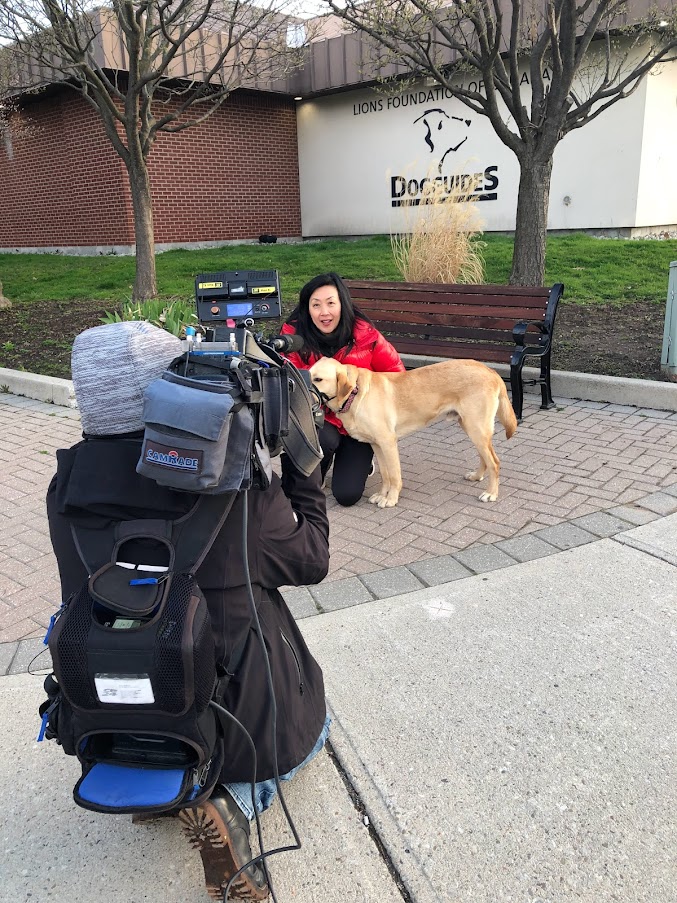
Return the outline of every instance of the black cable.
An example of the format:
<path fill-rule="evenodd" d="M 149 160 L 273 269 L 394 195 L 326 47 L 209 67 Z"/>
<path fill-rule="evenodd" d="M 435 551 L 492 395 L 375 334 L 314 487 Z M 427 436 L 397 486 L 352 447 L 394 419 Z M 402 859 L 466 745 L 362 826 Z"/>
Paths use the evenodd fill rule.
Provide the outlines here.
<path fill-rule="evenodd" d="M 260 850 L 263 850 L 263 840 L 259 814 L 254 803 L 257 763 L 257 758 L 256 749 L 250 734 L 238 719 L 223 706 L 212 699 L 209 704 L 232 721 L 242 732 L 250 748 L 252 754 L 253 768 L 253 774 L 250 783 L 251 792 Z M 237 877 L 241 872 L 252 864 L 260 861 L 267 881 L 270 887 L 270 879 L 266 864 L 263 856 L 259 856 L 252 859 L 243 866 L 233 875 L 224 892 L 223 903 L 228 903 L 228 896 L 233 879 Z M 271 887 L 274 903 L 276 903 L 276 899 Z"/>
<path fill-rule="evenodd" d="M 224 892 L 224 903 L 228 903 L 228 896 L 234 880 L 247 868 L 260 861 L 269 885 L 274 903 L 277 902 L 265 861 L 269 857 L 279 853 L 301 849 L 301 840 L 287 806 L 281 786 L 279 775 L 277 748 L 277 709 L 270 663 L 253 594 L 249 569 L 247 536 L 248 524 L 248 490 L 244 490 L 243 495 L 242 543 L 245 580 L 253 619 L 262 650 L 268 686 L 271 696 L 271 727 L 273 739 L 273 758 L 274 780 L 284 814 L 295 841 L 295 845 L 288 845 L 264 852 L 258 811 L 254 794 L 254 780 L 252 784 L 252 802 L 255 813 L 260 850 L 260 854 L 239 868 L 230 879 Z M 245 731 L 252 746 L 251 736 Z"/>
<path fill-rule="evenodd" d="M 52 668 L 48 666 L 43 666 L 42 670 L 32 670 L 33 665 L 38 658 L 49 650 L 45 644 L 45 647 L 37 652 L 30 661 L 27 668 L 27 673 L 32 676 L 47 676 L 52 673 Z"/>

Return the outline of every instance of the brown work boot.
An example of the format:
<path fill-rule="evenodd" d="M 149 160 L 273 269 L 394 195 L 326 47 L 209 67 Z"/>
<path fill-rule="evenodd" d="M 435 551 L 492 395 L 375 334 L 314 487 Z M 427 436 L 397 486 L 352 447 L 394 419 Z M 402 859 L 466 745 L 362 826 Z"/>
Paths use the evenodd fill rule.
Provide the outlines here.
<path fill-rule="evenodd" d="M 205 875 L 205 880 L 208 893 L 214 900 L 222 900 L 224 891 L 230 879 L 237 870 L 252 858 L 250 843 L 250 823 L 230 795 L 219 787 L 210 799 L 194 808 L 183 809 L 179 815 L 184 832 L 192 846 L 200 851 Z M 229 900 L 260 901 L 268 897 L 270 890 L 263 870 L 259 864 L 252 864 L 239 875 L 232 884 Z"/>

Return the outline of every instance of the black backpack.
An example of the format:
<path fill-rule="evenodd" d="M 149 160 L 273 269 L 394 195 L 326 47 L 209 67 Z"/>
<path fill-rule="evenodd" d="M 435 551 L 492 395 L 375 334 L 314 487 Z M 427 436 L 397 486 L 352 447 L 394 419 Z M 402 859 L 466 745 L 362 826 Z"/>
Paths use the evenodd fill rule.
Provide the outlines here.
<path fill-rule="evenodd" d="M 117 522 L 105 528 L 71 526 L 76 547 L 90 578 L 62 607 L 47 634 L 55 673 L 44 681 L 48 699 L 41 705 L 42 726 L 39 738 L 55 739 L 82 763 L 82 775 L 74 790 L 74 801 L 85 808 L 105 812 L 155 812 L 197 805 L 211 794 L 223 766 L 223 723 L 211 701 L 220 701 L 243 656 L 249 632 L 245 630 L 225 666 L 216 664 L 214 638 L 207 604 L 194 576 L 213 543 L 240 490 L 268 487 L 272 471 L 270 457 L 284 449 L 300 472 L 310 474 L 321 458 L 310 393 L 299 373 L 271 349 L 255 346 L 255 360 L 232 370 L 230 360 L 216 349 L 181 356 L 145 390 L 144 403 L 145 434 L 137 471 L 164 486 L 200 495 L 189 513 L 175 521 L 146 519 Z M 123 566 L 125 543 L 150 543 L 164 547 L 167 570 Z M 239 729 L 229 719 L 227 730 Z"/>
<path fill-rule="evenodd" d="M 214 496 L 200 496 L 190 512 L 174 522 L 148 519 L 118 522 L 105 529 L 72 527 L 75 544 L 91 578 L 60 608 L 47 635 L 54 671 L 44 682 L 48 697 L 41 707 L 42 726 L 39 738 L 56 739 L 67 754 L 78 756 L 83 774 L 74 788 L 74 801 L 84 808 L 102 812 L 158 812 L 196 805 L 211 794 L 223 765 L 223 738 L 220 720 L 210 702 L 218 688 L 219 696 L 240 662 L 245 646 L 235 649 L 223 673 L 217 673 L 213 634 L 207 604 L 194 576 L 227 517 L 235 497 L 235 492 Z M 141 541 L 166 550 L 167 569 L 124 565 L 126 543 Z"/>

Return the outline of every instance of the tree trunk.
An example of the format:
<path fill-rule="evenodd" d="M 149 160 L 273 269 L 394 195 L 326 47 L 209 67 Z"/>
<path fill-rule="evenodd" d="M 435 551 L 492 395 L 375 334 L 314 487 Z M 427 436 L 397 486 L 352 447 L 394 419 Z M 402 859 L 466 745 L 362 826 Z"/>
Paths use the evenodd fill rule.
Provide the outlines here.
<path fill-rule="evenodd" d="M 510 284 L 529 286 L 543 286 L 545 277 L 545 259 L 548 211 L 552 168 L 552 156 L 545 162 L 534 162 L 532 154 L 520 158 L 520 178 L 517 205 L 517 211 L 512 268 Z"/>
<path fill-rule="evenodd" d="M 154 231 L 150 181 L 146 161 L 141 157 L 131 159 L 128 166 L 133 208 L 136 251 L 136 273 L 133 294 L 134 300 L 143 301 L 157 296 Z"/>

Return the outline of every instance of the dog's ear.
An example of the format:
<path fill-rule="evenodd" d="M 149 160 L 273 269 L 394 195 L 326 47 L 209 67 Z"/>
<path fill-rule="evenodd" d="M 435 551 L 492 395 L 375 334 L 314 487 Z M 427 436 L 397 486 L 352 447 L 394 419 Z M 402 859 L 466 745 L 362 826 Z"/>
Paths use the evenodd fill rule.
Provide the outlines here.
<path fill-rule="evenodd" d="M 346 368 L 337 368 L 337 396 L 336 400 L 340 408 L 347 399 L 353 390 L 355 383 L 351 380 Z"/>

